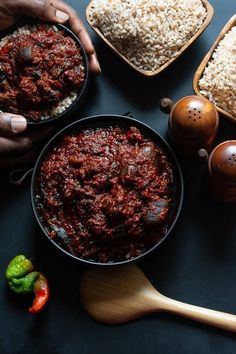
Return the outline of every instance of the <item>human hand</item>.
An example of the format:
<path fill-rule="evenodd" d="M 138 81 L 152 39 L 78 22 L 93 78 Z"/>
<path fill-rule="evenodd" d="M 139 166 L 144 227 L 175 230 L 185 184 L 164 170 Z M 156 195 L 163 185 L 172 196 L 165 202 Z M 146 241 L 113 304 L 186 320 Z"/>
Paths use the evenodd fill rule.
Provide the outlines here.
<path fill-rule="evenodd" d="M 34 159 L 36 155 L 36 151 L 33 147 L 36 143 L 43 139 L 48 133 L 48 129 L 43 131 L 40 128 L 40 132 L 28 133 L 27 136 L 23 133 L 27 130 L 27 122 L 25 118 L 19 115 L 12 114 L 8 113 L 0 113 L 0 169 L 8 169 L 12 168 L 25 167 Z"/>
<path fill-rule="evenodd" d="M 0 30 L 6 29 L 17 21 L 20 17 L 27 16 L 49 22 L 64 23 L 68 22 L 72 30 L 79 38 L 87 53 L 91 72 L 98 75 L 101 71 L 100 67 L 92 41 L 81 20 L 74 9 L 67 4 L 60 0 L 0 0 Z"/>

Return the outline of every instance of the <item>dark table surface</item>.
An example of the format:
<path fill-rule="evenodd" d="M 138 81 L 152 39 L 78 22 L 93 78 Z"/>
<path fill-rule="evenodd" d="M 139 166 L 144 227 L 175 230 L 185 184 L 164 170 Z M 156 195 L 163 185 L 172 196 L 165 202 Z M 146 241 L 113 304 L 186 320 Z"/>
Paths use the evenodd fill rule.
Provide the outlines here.
<path fill-rule="evenodd" d="M 111 326 L 94 322 L 82 308 L 79 298 L 80 277 L 86 267 L 67 259 L 47 241 L 37 225 L 32 212 L 30 200 L 30 180 L 19 187 L 12 187 L 2 175 L 0 194 L 0 344 L 0 354 L 67 354 L 71 353 L 92 354 L 168 353 L 172 354 L 197 353 L 228 354 L 236 352 L 236 335 L 204 326 L 191 321 L 160 313 L 150 315 L 127 324 Z M 172 298 L 196 305 L 231 313 L 236 313 L 236 205 L 222 204 L 212 201 L 204 188 L 202 167 L 196 162 L 185 161 L 180 157 L 185 186 L 184 202 L 180 218 L 171 235 L 155 253 L 141 262 L 140 266 L 159 291 Z M 236 6 L 234 0 L 210 0 L 215 10 L 214 18 L 209 26 L 192 47 L 187 50 L 177 62 L 160 76 L 152 79 L 147 79 L 138 75 L 117 58 L 90 29 L 102 68 L 102 75 L 92 80 L 86 100 L 78 113 L 77 118 L 98 114 L 109 113 L 121 114 L 131 109 L 136 118 L 150 125 L 165 137 L 167 129 L 167 118 L 158 108 L 159 99 L 166 96 L 176 100 L 186 95 L 192 94 L 192 78 L 197 67 L 224 25 L 235 12 Z M 40 314 L 35 316 L 27 312 L 28 300 L 14 296 L 7 290 L 4 277 L 6 265 L 16 254 L 24 254 L 31 258 L 38 269 L 47 274 L 51 288 L 51 297 L 46 309 Z M 218 141 L 236 138 L 236 125 L 221 117 Z M 85 22 L 85 11 L 88 1 L 71 0 L 67 1 L 78 10 Z"/>

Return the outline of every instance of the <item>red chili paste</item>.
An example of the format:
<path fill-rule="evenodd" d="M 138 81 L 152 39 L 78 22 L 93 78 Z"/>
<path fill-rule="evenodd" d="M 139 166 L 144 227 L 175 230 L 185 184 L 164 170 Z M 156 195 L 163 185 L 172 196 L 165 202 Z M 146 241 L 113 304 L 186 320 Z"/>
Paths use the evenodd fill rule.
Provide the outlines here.
<path fill-rule="evenodd" d="M 46 114 L 60 103 L 64 98 L 70 94 L 72 90 L 76 90 L 80 88 L 84 81 L 84 74 L 83 59 L 80 49 L 72 38 L 68 36 L 62 31 L 56 32 L 48 27 L 42 25 L 35 31 L 28 34 L 19 33 L 14 37 L 12 36 L 0 50 L 0 108 L 2 111 L 15 113 L 24 115 L 29 121 L 37 121 L 41 120 L 42 115 Z"/>
<path fill-rule="evenodd" d="M 107 127 L 109 128 L 87 129 L 82 131 L 78 134 L 63 137 L 59 144 L 47 155 L 41 165 L 38 178 L 37 204 L 42 221 L 46 226 L 50 237 L 70 252 L 78 257 L 100 262 L 110 262 L 126 260 L 140 255 L 156 243 L 166 233 L 166 226 L 164 222 L 168 214 L 172 200 L 171 188 L 173 184 L 172 166 L 164 151 L 150 140 L 144 137 L 136 127 L 132 127 L 127 130 L 123 130 L 118 127 Z"/>

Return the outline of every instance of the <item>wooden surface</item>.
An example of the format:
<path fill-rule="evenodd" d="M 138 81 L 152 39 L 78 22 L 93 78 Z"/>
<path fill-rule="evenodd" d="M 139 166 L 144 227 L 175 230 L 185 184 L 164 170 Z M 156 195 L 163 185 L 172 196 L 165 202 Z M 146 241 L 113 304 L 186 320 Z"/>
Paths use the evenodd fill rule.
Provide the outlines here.
<path fill-rule="evenodd" d="M 224 37 L 227 32 L 229 32 L 232 27 L 236 25 L 236 15 L 233 15 L 221 31 L 211 48 L 202 61 L 195 73 L 193 80 L 193 86 L 194 92 L 198 95 L 200 95 L 199 82 L 208 63 L 211 59 L 214 52 L 219 43 Z M 236 117 L 228 112 L 227 112 L 221 108 L 216 106 L 217 109 L 219 113 L 220 113 L 227 118 L 229 118 L 231 121 L 236 122 Z"/>
<path fill-rule="evenodd" d="M 201 34 L 207 27 L 210 23 L 214 14 L 214 10 L 211 4 L 206 0 L 202 0 L 202 2 L 206 9 L 207 13 L 207 15 L 202 25 L 199 29 L 189 41 L 179 50 L 177 55 L 169 60 L 154 71 L 148 70 L 144 70 L 139 68 L 132 63 L 122 54 L 118 51 L 110 41 L 106 39 L 106 38 L 102 33 L 97 27 L 93 26 L 91 13 L 93 6 L 93 0 L 89 3 L 89 4 L 86 9 L 86 17 L 88 22 L 91 27 L 104 42 L 121 58 L 134 69 L 144 76 L 150 77 L 158 75 L 160 73 L 168 67 L 187 49 Z"/>
<path fill-rule="evenodd" d="M 229 314 L 187 304 L 165 297 L 156 290 L 138 267 L 134 265 L 130 265 L 110 268 L 106 269 L 102 268 L 92 268 L 83 274 L 80 286 L 81 301 L 88 312 L 94 319 L 101 322 L 114 324 L 127 322 L 147 314 L 158 311 L 167 312 L 188 318 L 212 326 L 226 330 L 236 332 L 236 316 Z"/>

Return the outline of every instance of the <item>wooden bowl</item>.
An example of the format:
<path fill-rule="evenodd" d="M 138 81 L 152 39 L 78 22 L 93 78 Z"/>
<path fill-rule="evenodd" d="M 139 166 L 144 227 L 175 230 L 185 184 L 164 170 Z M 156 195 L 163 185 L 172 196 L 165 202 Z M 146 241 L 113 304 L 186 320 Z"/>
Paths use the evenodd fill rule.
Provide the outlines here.
<path fill-rule="evenodd" d="M 222 30 L 211 48 L 202 61 L 195 73 L 193 81 L 193 87 L 194 91 L 197 95 L 201 95 L 199 86 L 199 82 L 208 63 L 211 59 L 214 52 L 220 41 L 224 38 L 225 34 L 229 32 L 233 26 L 236 26 L 236 15 L 233 15 L 227 23 Z M 216 107 L 217 111 L 227 118 L 234 122 L 236 122 L 236 116 L 233 115 L 228 112 L 217 106 Z"/>
<path fill-rule="evenodd" d="M 141 74 L 147 77 L 150 77 L 155 76 L 162 72 L 164 70 L 171 64 L 190 46 L 201 34 L 204 31 L 211 21 L 214 14 L 214 10 L 211 4 L 206 0 L 202 0 L 203 5 L 207 11 L 207 15 L 202 25 L 190 40 L 178 51 L 177 55 L 169 60 L 154 71 L 148 70 L 144 70 L 139 68 L 128 60 L 128 59 L 115 48 L 111 42 L 106 39 L 106 38 L 97 27 L 93 26 L 92 21 L 91 11 L 93 7 L 93 0 L 89 3 L 89 4 L 86 9 L 86 15 L 87 21 L 91 27 L 106 44 L 121 58 L 134 69 Z"/>

